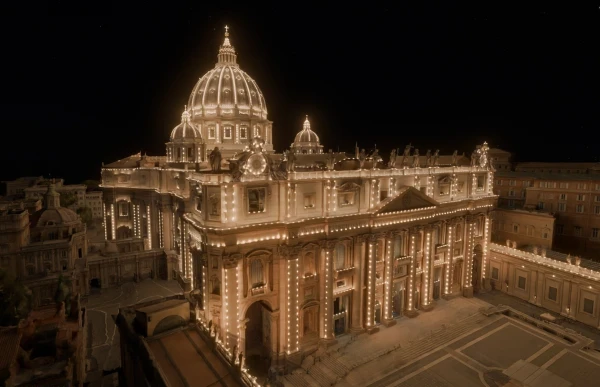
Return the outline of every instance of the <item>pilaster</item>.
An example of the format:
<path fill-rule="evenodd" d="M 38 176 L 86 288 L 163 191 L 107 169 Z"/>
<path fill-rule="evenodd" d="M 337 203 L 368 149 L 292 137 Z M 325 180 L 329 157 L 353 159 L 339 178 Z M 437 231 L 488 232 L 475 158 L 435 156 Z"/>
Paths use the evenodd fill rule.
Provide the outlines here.
<path fill-rule="evenodd" d="M 238 311 L 239 307 L 238 292 L 239 283 L 238 262 L 235 258 L 223 256 L 223 261 L 222 288 L 223 292 L 222 299 L 222 318 L 221 323 L 222 335 L 222 339 L 226 348 L 231 348 L 238 343 Z"/>
<path fill-rule="evenodd" d="M 375 325 L 375 307 L 376 301 L 375 297 L 376 293 L 376 259 L 378 235 L 370 235 L 368 241 L 367 281 L 366 310 L 366 328 L 369 333 L 374 333 L 378 331 L 378 329 Z"/>
<path fill-rule="evenodd" d="M 286 274 L 285 281 L 286 286 L 285 291 L 286 302 L 285 306 L 286 320 L 285 324 L 286 328 L 285 334 L 286 340 L 285 345 L 287 356 L 299 351 L 300 346 L 299 343 L 299 284 L 300 276 L 299 259 L 300 247 L 286 247 L 280 249 L 281 258 L 285 261 L 285 270 Z"/>
<path fill-rule="evenodd" d="M 446 224 L 447 239 L 446 237 L 448 248 L 445 259 L 444 287 L 444 296 L 447 297 L 452 293 L 453 285 L 452 281 L 453 277 L 454 263 L 454 237 L 455 227 L 453 221 Z"/>
<path fill-rule="evenodd" d="M 470 215 L 467 217 L 465 226 L 467 233 L 467 239 L 464 251 L 464 277 L 463 296 L 469 298 L 473 297 L 473 289 L 472 282 L 473 257 L 475 224 L 474 223 L 474 217 Z"/>
<path fill-rule="evenodd" d="M 428 227 L 423 230 L 423 269 L 423 276 L 422 285 L 423 289 L 422 304 L 422 310 L 427 311 L 431 310 L 433 308 L 432 304 L 433 282 L 433 267 L 434 269 L 433 258 L 434 254 L 432 254 L 433 244 L 433 234 L 432 236 L 433 229 L 432 227 Z"/>

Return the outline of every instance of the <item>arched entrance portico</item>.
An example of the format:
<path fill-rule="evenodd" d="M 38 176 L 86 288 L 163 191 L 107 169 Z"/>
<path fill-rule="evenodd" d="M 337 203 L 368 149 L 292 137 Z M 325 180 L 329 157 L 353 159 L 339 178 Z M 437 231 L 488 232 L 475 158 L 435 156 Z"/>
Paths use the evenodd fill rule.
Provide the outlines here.
<path fill-rule="evenodd" d="M 255 301 L 247 310 L 245 314 L 245 322 L 244 341 L 242 346 L 245 357 L 245 362 L 250 374 L 256 377 L 259 382 L 267 377 L 269 368 L 271 363 L 272 344 L 271 337 L 271 308 L 267 302 L 263 301 Z"/>
<path fill-rule="evenodd" d="M 474 292 L 478 292 L 481 287 L 481 266 L 483 254 L 483 250 L 481 245 L 476 245 L 473 251 L 472 274 L 472 278 L 471 283 Z"/>

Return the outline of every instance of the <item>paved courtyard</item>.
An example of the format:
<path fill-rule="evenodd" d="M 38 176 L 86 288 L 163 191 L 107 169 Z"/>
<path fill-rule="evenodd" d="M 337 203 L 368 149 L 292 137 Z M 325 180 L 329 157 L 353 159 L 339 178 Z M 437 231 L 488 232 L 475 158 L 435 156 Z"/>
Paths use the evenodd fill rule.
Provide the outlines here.
<path fill-rule="evenodd" d="M 284 384 L 290 386 L 369 386 L 373 387 L 394 386 L 552 386 L 594 386 L 600 378 L 600 352 L 583 348 L 592 341 L 582 338 L 574 343 L 522 321 L 500 314 L 495 314 L 488 317 L 480 312 L 492 306 L 477 298 L 456 298 L 449 301 L 439 300 L 433 311 L 421 313 L 414 319 L 401 318 L 396 325 L 388 328 L 382 327 L 380 332 L 373 335 L 343 336 L 339 338 L 339 343 L 327 350 L 321 349 L 304 360 L 301 368 L 284 377 Z"/>
<path fill-rule="evenodd" d="M 91 336 L 88 340 L 89 349 L 88 353 L 89 367 L 87 381 L 93 386 L 102 384 L 103 375 L 109 374 L 117 370 L 120 365 L 119 333 L 114 323 L 114 318 L 118 313 L 118 308 L 183 292 L 177 281 L 170 281 L 146 279 L 138 283 L 128 282 L 114 288 L 95 290 L 85 301 L 88 330 Z"/>

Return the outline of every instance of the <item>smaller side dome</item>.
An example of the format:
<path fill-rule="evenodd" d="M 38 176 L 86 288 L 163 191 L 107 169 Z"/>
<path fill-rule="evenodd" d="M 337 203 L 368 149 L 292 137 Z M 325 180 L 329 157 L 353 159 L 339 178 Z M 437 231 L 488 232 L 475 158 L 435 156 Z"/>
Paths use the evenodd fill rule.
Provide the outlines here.
<path fill-rule="evenodd" d="M 291 148 L 293 152 L 298 154 L 302 153 L 309 154 L 319 153 L 323 153 L 323 147 L 320 143 L 318 135 L 312 130 L 311 131 L 310 123 L 307 115 L 305 121 L 303 125 L 303 129 L 296 135 L 294 143 L 292 143 Z"/>
<path fill-rule="evenodd" d="M 201 134 L 197 127 L 190 121 L 190 114 L 186 108 L 182 114 L 181 123 L 174 128 L 171 133 L 170 140 L 174 141 L 197 140 L 202 139 Z"/>

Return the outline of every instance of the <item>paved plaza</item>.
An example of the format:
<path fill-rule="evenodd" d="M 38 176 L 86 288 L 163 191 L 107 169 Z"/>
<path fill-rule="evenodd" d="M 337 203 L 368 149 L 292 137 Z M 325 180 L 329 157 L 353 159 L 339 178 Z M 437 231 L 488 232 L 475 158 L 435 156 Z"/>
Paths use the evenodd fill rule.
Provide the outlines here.
<path fill-rule="evenodd" d="M 571 342 L 526 322 L 500 314 L 485 315 L 481 312 L 489 309 L 491 305 L 477 298 L 456 298 L 449 301 L 440 300 L 433 311 L 422 313 L 414 319 L 401 318 L 396 325 L 388 328 L 382 327 L 380 332 L 373 335 L 343 336 L 339 338 L 339 343 L 327 350 L 321 349 L 304 361 L 301 368 L 284 377 L 284 386 L 369 386 L 373 387 L 394 386 L 547 386 L 558 387 L 595 385 L 600 378 L 600 352 L 585 348 L 594 341 L 583 337 Z"/>
<path fill-rule="evenodd" d="M 86 382 L 90 382 L 91 387 L 108 384 L 104 375 L 114 373 L 121 365 L 119 342 L 119 334 L 114 321 L 120 307 L 122 307 L 183 292 L 177 281 L 170 281 L 146 279 L 138 283 L 131 282 L 125 283 L 117 287 L 99 290 L 94 290 L 84 303 L 86 307 L 86 315 L 90 337 L 88 341 L 89 348 L 88 355 L 89 364 Z"/>

